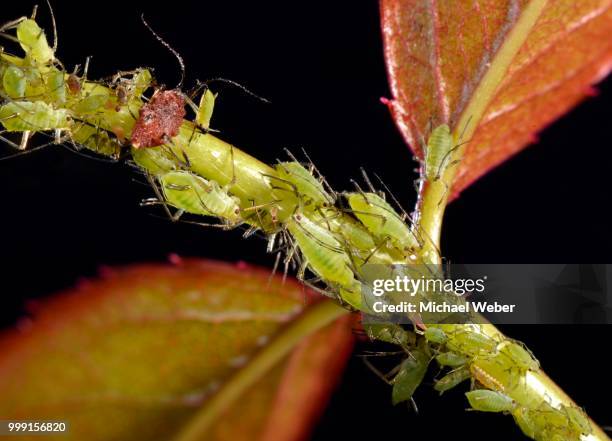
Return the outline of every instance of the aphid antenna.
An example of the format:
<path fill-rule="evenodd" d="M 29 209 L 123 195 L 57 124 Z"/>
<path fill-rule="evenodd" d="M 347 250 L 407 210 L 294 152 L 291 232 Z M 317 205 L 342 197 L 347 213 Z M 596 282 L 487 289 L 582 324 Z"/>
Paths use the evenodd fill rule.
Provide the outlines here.
<path fill-rule="evenodd" d="M 271 101 L 255 93 L 249 89 L 245 86 L 235 81 L 221 77 L 217 77 L 203 81 L 198 81 L 198 87 L 204 85 L 207 89 L 209 84 L 217 82 L 228 84 L 233 86 L 241 90 L 252 97 L 267 104 L 271 104 Z"/>
<path fill-rule="evenodd" d="M 371 181 L 364 168 L 360 166 L 360 171 L 363 177 L 365 182 L 372 193 L 376 193 L 380 195 L 385 199 L 384 193 L 376 190 Z"/>
<path fill-rule="evenodd" d="M 185 79 L 186 71 L 184 61 L 178 52 L 160 36 L 155 32 L 145 19 L 144 14 L 141 14 L 141 20 L 143 23 L 158 41 L 175 56 L 180 66 L 181 70 L 181 76 L 179 81 L 175 88 L 179 90 L 182 88 Z"/>
<path fill-rule="evenodd" d="M 309 162 L 309 163 L 312 168 L 317 174 L 320 181 L 326 188 L 329 192 L 333 200 L 329 201 L 332 204 L 334 204 L 337 197 L 337 192 L 333 189 L 324 176 L 319 170 L 314 163 L 304 148 L 301 148 L 303 154 Z"/>
<path fill-rule="evenodd" d="M 46 0 L 47 7 L 48 7 L 52 24 L 53 34 L 53 45 L 52 49 L 54 53 L 57 49 L 58 45 L 58 35 L 55 16 L 54 11 L 51 5 L 50 0 Z M 31 18 L 34 19 L 34 17 Z"/>
<path fill-rule="evenodd" d="M 376 178 L 384 188 L 387 193 L 388 194 L 389 194 L 392 200 L 395 204 L 398 209 L 402 212 L 404 220 L 409 220 L 407 221 L 413 222 L 413 220 L 400 203 L 399 201 L 390 189 L 378 174 L 374 173 L 374 175 Z"/>

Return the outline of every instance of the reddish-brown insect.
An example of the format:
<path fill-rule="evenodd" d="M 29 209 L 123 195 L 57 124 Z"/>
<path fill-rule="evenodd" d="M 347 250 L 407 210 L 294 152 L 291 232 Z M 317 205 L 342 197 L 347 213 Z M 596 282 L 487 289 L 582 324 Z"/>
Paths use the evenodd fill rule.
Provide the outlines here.
<path fill-rule="evenodd" d="M 136 148 L 143 148 L 159 146 L 167 142 L 171 138 L 177 135 L 180 127 L 186 114 L 185 107 L 186 102 L 182 93 L 178 90 L 169 90 L 165 91 L 157 91 L 153 96 L 149 102 L 144 105 L 140 110 L 139 117 L 134 126 L 131 138 L 131 144 Z"/>
<path fill-rule="evenodd" d="M 68 77 L 67 82 L 68 88 L 70 93 L 74 95 L 75 94 L 79 93 L 81 89 L 81 84 L 79 78 L 74 74 L 70 74 Z"/>

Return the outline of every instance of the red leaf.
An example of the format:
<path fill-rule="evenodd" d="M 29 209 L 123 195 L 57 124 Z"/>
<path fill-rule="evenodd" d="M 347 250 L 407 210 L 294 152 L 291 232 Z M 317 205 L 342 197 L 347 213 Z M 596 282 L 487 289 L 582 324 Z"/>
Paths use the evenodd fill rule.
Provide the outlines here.
<path fill-rule="evenodd" d="M 612 67 L 612 0 L 548 0 L 459 0 L 455 1 L 381 0 L 381 9 L 386 58 L 393 98 L 389 103 L 394 119 L 406 141 L 417 155 L 421 156 L 421 142 L 426 138 L 431 126 L 448 122 L 457 134 L 465 128 L 457 126 L 472 117 L 466 138 L 470 140 L 456 177 L 453 189 L 455 196 L 479 177 L 535 140 L 536 133 L 592 93 L 592 85 L 607 75 Z M 494 88 L 484 92 L 478 89 L 487 75 L 496 69 L 504 70 Z M 508 60 L 501 56 L 503 46 L 513 38 L 521 43 Z M 476 100 L 486 104 L 480 112 L 470 115 Z M 536 21 L 528 25 L 530 14 L 535 14 Z"/>

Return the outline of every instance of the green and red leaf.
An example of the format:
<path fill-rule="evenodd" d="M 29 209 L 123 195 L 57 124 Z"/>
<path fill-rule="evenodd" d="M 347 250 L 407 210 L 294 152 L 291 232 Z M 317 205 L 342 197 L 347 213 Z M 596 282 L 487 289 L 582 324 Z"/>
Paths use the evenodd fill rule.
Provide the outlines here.
<path fill-rule="evenodd" d="M 250 360 L 283 332 L 290 323 L 307 313 L 321 298 L 290 279 L 284 284 L 280 277 L 271 278 L 267 270 L 205 261 L 188 260 L 172 265 L 141 265 L 119 270 L 106 270 L 101 280 L 83 282 L 76 290 L 42 302 L 30 319 L 22 320 L 19 329 L 0 336 L 0 419 L 52 419 L 69 420 L 70 435 L 56 439 L 101 440 L 168 440 L 181 430 L 214 394 L 220 393 L 238 371 L 249 368 Z M 353 341 L 350 318 L 345 316 L 303 340 L 292 352 L 247 390 L 223 415 L 206 434 L 206 440 L 226 440 L 297 441 L 304 438 L 324 405 L 350 353 Z"/>
<path fill-rule="evenodd" d="M 535 140 L 539 131 L 592 93 L 592 85 L 607 75 L 612 67 L 612 0 L 475 0 L 440 1 L 432 0 L 380 0 L 385 52 L 392 94 L 389 106 L 397 125 L 405 139 L 417 156 L 422 157 L 421 147 L 432 126 L 447 123 L 459 134 L 465 129 L 459 126 L 469 120 L 466 152 L 456 176 L 453 191 L 455 196 L 479 177 Z M 482 83 L 496 69 L 501 69 L 493 87 L 486 90 Z M 511 41 L 520 43 L 515 51 L 503 52 L 502 48 Z M 471 116 L 476 101 L 485 105 Z"/>

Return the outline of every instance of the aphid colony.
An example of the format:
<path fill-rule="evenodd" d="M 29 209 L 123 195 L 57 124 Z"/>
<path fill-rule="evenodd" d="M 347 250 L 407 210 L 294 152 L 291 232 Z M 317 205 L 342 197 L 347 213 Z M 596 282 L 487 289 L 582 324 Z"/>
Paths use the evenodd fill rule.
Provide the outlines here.
<path fill-rule="evenodd" d="M 398 325 L 384 324 L 364 325 L 371 338 L 401 346 L 408 356 L 388 374 L 382 374 L 368 362 L 375 372 L 393 387 L 392 397 L 394 403 L 411 400 L 415 391 L 423 380 L 428 367 L 434 360 L 441 370 L 434 383 L 434 388 L 441 394 L 471 379 L 470 391 L 465 394 L 471 409 L 479 411 L 511 414 L 525 435 L 537 440 L 580 440 L 582 436 L 592 433 L 590 421 L 583 410 L 573 405 L 553 405 L 552 401 L 533 401 L 526 392 L 529 387 L 529 376 L 540 369 L 539 363 L 527 348 L 519 342 L 477 332 L 478 326 L 460 328 L 455 325 L 430 325 L 423 331 L 409 332 Z"/>
<path fill-rule="evenodd" d="M 145 69 L 119 73 L 106 82 L 87 81 L 87 62 L 80 76 L 66 71 L 47 42 L 42 30 L 33 19 L 22 18 L 0 27 L 0 35 L 12 29 L 26 56 L 22 58 L 2 52 L 0 56 L 0 121 L 6 132 L 21 133 L 22 139 L 15 147 L 25 149 L 34 133 L 51 133 L 54 143 L 72 142 L 106 156 L 117 157 L 127 149 L 153 187 L 156 197 L 145 201 L 145 205 L 160 204 L 174 221 L 186 214 L 213 218 L 212 222 L 194 222 L 226 229 L 247 226 L 246 236 L 259 229 L 268 236 L 268 251 L 277 253 L 277 265 L 282 257 L 286 270 L 291 265 L 296 266 L 298 277 L 305 283 L 357 310 L 367 310 L 367 280 L 361 270 L 368 263 L 391 264 L 422 263 L 420 252 L 428 235 L 417 226 L 408 224 L 409 218 L 403 210 L 396 210 L 363 174 L 369 189 L 338 193 L 333 191 L 309 159 L 303 164 L 290 154 L 290 159 L 269 167 L 209 134 L 216 96 L 206 86 L 197 106 L 178 89 L 156 88 L 147 103 L 143 94 L 154 84 L 150 72 Z M 411 400 L 433 360 L 446 372 L 433 386 L 441 394 L 470 379 L 473 389 L 465 395 L 474 410 L 510 413 L 526 435 L 538 440 L 579 440 L 580 436 L 591 433 L 589 421 L 581 409 L 542 401 L 534 402 L 527 391 L 529 374 L 539 370 L 539 364 L 528 350 L 518 342 L 484 333 L 479 325 L 425 325 L 416 317 L 414 332 L 392 324 L 364 326 L 371 337 L 400 347 L 405 358 L 389 375 L 380 375 L 393 386 L 392 397 L 394 403 Z M 456 146 L 448 126 L 440 125 L 431 131 L 422 168 L 422 179 L 438 180 L 453 163 L 450 159 Z M 184 121 L 186 104 L 194 110 L 194 121 Z"/>

